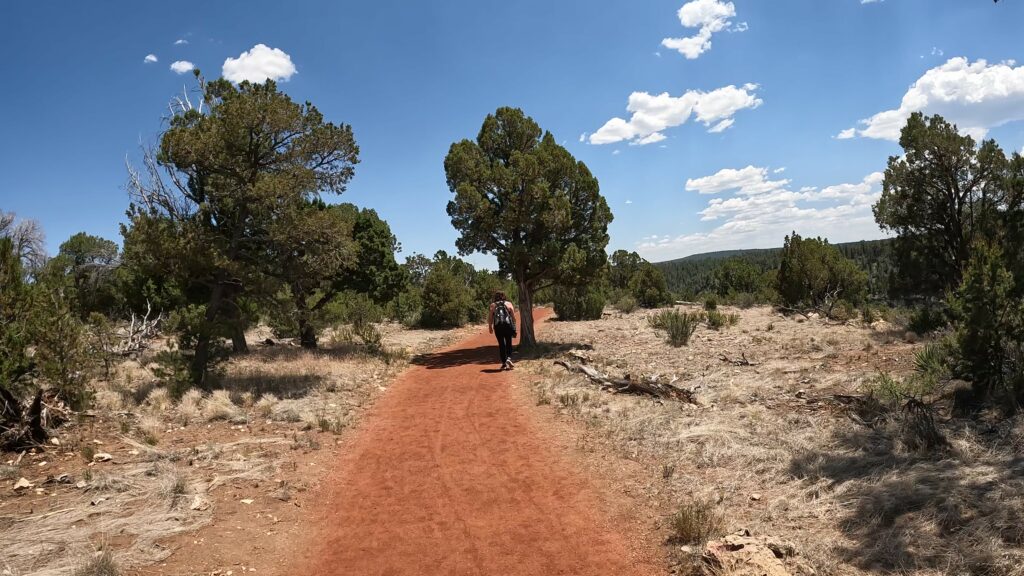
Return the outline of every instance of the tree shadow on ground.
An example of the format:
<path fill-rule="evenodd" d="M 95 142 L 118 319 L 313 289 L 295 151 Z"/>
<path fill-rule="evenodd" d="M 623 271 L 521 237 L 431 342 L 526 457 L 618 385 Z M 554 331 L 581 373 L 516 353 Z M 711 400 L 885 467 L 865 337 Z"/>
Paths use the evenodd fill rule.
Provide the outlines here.
<path fill-rule="evenodd" d="M 980 443 L 971 447 L 945 450 L 928 455 L 903 449 L 900 426 L 890 421 L 887 425 L 853 426 L 835 431 L 830 449 L 796 454 L 789 465 L 791 474 L 812 484 L 827 483 L 840 500 L 850 504 L 838 527 L 854 544 L 836 548 L 845 561 L 864 570 L 880 573 L 932 571 L 949 574 L 1013 574 L 1024 558 L 1024 541 L 1024 457 L 1014 454 L 1012 426 L 1004 438 L 973 438 Z"/>
<path fill-rule="evenodd" d="M 495 365 L 499 364 L 498 347 L 496 343 L 494 345 L 482 346 L 471 348 L 462 348 L 453 350 L 420 354 L 413 357 L 411 361 L 412 364 L 430 369 L 440 369 L 470 365 Z"/>
<path fill-rule="evenodd" d="M 218 387 L 232 393 L 251 393 L 257 398 L 267 394 L 273 394 L 280 399 L 298 399 L 306 396 L 323 382 L 323 377 L 316 374 L 279 374 L 267 373 L 257 370 L 251 372 L 227 375 L 222 378 Z"/>

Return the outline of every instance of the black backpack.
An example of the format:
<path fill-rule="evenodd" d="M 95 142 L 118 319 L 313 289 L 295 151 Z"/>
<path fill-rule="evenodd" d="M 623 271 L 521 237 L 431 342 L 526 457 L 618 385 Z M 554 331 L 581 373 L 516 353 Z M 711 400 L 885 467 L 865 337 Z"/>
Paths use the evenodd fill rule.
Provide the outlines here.
<path fill-rule="evenodd" d="M 506 305 L 506 301 L 499 301 L 495 303 L 494 322 L 495 327 L 510 327 L 514 329 L 514 323 L 511 314 Z"/>

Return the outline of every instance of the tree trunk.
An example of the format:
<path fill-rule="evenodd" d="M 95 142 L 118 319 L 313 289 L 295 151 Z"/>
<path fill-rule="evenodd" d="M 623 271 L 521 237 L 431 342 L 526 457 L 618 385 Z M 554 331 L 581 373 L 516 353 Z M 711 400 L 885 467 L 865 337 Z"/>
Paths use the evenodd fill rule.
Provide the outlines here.
<path fill-rule="evenodd" d="M 532 311 L 533 307 L 532 298 L 533 297 L 532 288 L 524 282 L 518 282 L 519 315 L 520 326 L 519 335 L 519 343 L 520 347 L 524 346 L 528 348 L 535 346 L 536 344 Z"/>
<path fill-rule="evenodd" d="M 207 373 L 207 366 L 210 359 L 212 340 L 211 328 L 216 317 L 218 309 L 222 305 L 225 289 L 224 284 L 218 283 L 213 290 L 204 317 L 205 326 L 200 329 L 196 340 L 195 353 L 191 363 L 190 370 L 193 382 L 196 386 L 205 391 L 211 390 L 212 386 Z"/>
<path fill-rule="evenodd" d="M 245 337 L 244 330 L 240 323 L 237 323 L 232 326 L 232 341 L 234 354 L 247 354 L 249 351 Z"/>
<path fill-rule="evenodd" d="M 300 344 L 303 348 L 312 349 L 316 349 L 318 346 L 318 342 L 316 332 L 313 326 L 309 322 L 304 319 L 299 319 L 300 340 Z"/>

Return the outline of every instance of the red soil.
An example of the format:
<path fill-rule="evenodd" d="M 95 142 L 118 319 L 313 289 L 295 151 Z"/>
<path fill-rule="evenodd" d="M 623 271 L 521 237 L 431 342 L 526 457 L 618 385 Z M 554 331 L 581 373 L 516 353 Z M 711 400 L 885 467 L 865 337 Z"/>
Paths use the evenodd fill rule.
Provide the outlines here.
<path fill-rule="evenodd" d="M 636 557 L 626 537 L 612 526 L 609 514 L 590 482 L 545 439 L 523 406 L 510 392 L 511 374 L 499 372 L 495 338 L 484 332 L 445 350 L 421 358 L 397 380 L 371 410 L 325 484 L 312 538 L 293 573 L 319 575 L 623 575 L 659 573 L 653 563 Z"/>

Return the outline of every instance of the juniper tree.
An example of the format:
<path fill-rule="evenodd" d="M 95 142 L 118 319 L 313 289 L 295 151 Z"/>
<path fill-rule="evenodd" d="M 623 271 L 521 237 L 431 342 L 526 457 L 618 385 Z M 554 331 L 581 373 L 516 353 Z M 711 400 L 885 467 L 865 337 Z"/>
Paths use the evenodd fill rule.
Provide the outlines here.
<path fill-rule="evenodd" d="M 612 219 L 611 211 L 600 193 L 598 181 L 584 164 L 578 161 L 547 132 L 519 109 L 504 107 L 486 117 L 475 141 L 463 140 L 451 146 L 444 163 L 448 187 L 456 197 L 446 206 L 453 225 L 461 234 L 456 243 L 461 254 L 480 252 L 495 255 L 501 271 L 510 275 L 517 285 L 521 324 L 520 341 L 528 346 L 536 343 L 532 317 L 533 295 L 546 286 L 582 284 L 606 265 L 607 228 Z"/>
<path fill-rule="evenodd" d="M 257 288 L 269 265 L 273 224 L 302 209 L 323 193 L 342 193 L 354 173 L 359 154 L 350 125 L 328 123 L 312 103 L 296 104 L 271 81 L 261 84 L 245 82 L 235 86 L 223 79 L 202 85 L 205 109 L 181 105 L 161 139 L 158 153 L 147 161 L 148 181 L 133 173 L 131 181 L 133 204 L 129 210 L 130 225 L 125 231 L 126 259 L 137 258 L 143 268 L 168 272 L 184 299 L 200 309 L 193 309 L 191 376 L 195 384 L 208 388 L 207 371 L 214 340 L 227 329 L 237 333 L 241 314 L 240 301 Z M 128 244 L 151 248 L 154 252 L 128 248 Z"/>

